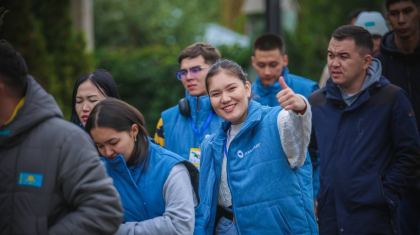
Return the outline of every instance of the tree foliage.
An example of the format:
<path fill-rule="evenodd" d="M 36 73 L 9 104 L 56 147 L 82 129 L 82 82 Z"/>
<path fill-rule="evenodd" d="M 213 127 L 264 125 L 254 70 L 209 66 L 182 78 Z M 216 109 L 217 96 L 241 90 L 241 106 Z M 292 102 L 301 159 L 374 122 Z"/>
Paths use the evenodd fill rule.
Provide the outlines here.
<path fill-rule="evenodd" d="M 175 72 L 179 69 L 178 56 L 182 49 L 191 44 L 196 42 L 198 37 L 204 33 L 205 23 L 218 21 L 220 16 L 220 1 L 190 0 L 192 1 L 170 0 L 142 1 L 138 0 L 127 1 L 109 0 L 96 0 L 94 6 L 96 58 L 97 67 L 108 70 L 114 77 L 117 83 L 122 99 L 139 109 L 145 116 L 149 134 L 153 135 L 162 111 L 177 104 L 180 99 L 185 96 L 185 91 L 181 82 L 176 79 Z M 237 47 L 219 47 L 224 58 L 230 58 L 246 66 L 250 57 L 250 51 Z"/>
<path fill-rule="evenodd" d="M 295 32 L 285 32 L 286 46 L 286 50 L 289 57 L 289 67 L 291 72 L 311 79 L 317 81 L 319 80 L 322 70 L 326 63 L 328 45 L 331 33 L 337 28 L 342 25 L 348 24 L 347 16 L 352 11 L 356 9 L 362 8 L 373 11 L 382 11 L 383 0 L 375 0 L 367 1 L 363 0 L 345 1 L 319 0 L 299 0 L 301 11 L 299 15 L 299 22 Z"/>
<path fill-rule="evenodd" d="M 3 21 L 4 25 L 1 31 L 1 37 L 13 45 L 16 50 L 20 52 L 27 62 L 29 73 L 39 79 L 47 90 L 52 94 L 63 111 L 65 118 L 69 118 L 71 110 L 71 96 L 74 84 L 78 77 L 93 68 L 93 61 L 85 51 L 85 44 L 82 33 L 73 30 L 70 10 L 71 4 L 71 0 L 52 0 L 48 1 L 34 0 L 22 0 L 18 1 L 3 1 L 3 7 L 9 11 L 4 17 Z"/>
<path fill-rule="evenodd" d="M 99 48 L 125 46 L 140 47 L 152 44 L 173 45 L 171 44 L 186 45 L 195 42 L 195 37 L 204 33 L 204 23 L 217 20 L 219 16 L 219 1 L 191 0 L 187 1 L 181 0 L 156 0 L 152 1 L 136 0 L 127 1 L 119 0 L 95 0 L 94 10 L 95 32 L 95 45 Z"/>

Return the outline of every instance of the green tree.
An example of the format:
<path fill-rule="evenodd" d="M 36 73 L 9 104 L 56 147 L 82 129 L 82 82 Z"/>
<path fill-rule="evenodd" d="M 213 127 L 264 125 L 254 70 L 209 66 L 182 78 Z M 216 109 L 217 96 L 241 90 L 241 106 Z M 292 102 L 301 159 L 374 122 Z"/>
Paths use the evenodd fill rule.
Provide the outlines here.
<path fill-rule="evenodd" d="M 313 80 L 318 81 L 321 74 L 322 70 L 326 63 L 327 53 L 327 49 L 331 33 L 337 28 L 342 25 L 348 24 L 347 19 L 348 14 L 352 11 L 359 8 L 364 8 L 368 10 L 380 11 L 383 4 L 383 0 L 375 0 L 367 1 L 363 0 L 345 1 L 317 0 L 299 0 L 301 11 L 299 17 L 299 23 L 295 32 L 285 32 L 285 36 L 287 49 L 286 50 L 289 57 L 289 69 L 295 73 Z"/>
<path fill-rule="evenodd" d="M 177 58 L 177 54 L 181 49 L 175 45 L 170 46 L 162 45 L 154 45 L 140 49 L 136 49 L 124 47 L 105 49 L 98 49 L 95 54 L 99 67 L 110 71 L 117 83 L 120 94 L 122 99 L 135 107 L 144 114 L 149 134 L 153 135 L 157 122 L 160 117 L 160 112 L 174 105 L 184 94 L 184 90 L 182 85 L 176 78 L 174 74 L 178 67 L 176 63 Z"/>
<path fill-rule="evenodd" d="M 181 50 L 192 43 L 197 42 L 197 38 L 202 35 L 205 29 L 205 23 L 212 22 L 218 22 L 221 15 L 220 9 L 221 1 L 192 0 L 187 2 L 180 0 L 165 0 L 147 1 L 135 0 L 129 1 L 107 0 L 96 0 L 94 6 L 96 58 L 97 67 L 108 70 L 114 77 L 117 83 L 122 99 L 139 109 L 145 116 L 148 130 L 150 135 L 154 134 L 155 128 L 162 111 L 177 104 L 180 99 L 185 96 L 185 91 L 181 82 L 176 79 L 175 72 L 180 69 L 177 58 Z M 219 47 L 223 57 L 230 58 L 245 65 L 249 63 L 250 51 L 237 47 Z"/>
<path fill-rule="evenodd" d="M 84 73 L 93 69 L 93 60 L 84 52 L 85 44 L 81 33 L 75 31 L 72 26 L 70 11 L 70 0 L 52 0 L 48 1 L 34 0 L 22 0 L 18 1 L 2 1 L 2 6 L 9 12 L 4 16 L 3 23 L 4 23 L 0 37 L 12 44 L 16 50 L 20 52 L 27 62 L 29 73 L 39 79 L 47 90 L 52 94 L 63 111 L 64 115 L 67 120 L 70 116 L 71 108 L 71 95 L 76 79 Z"/>
<path fill-rule="evenodd" d="M 218 21 L 220 14 L 218 1 L 192 0 L 188 1 L 180 0 L 157 0 L 153 1 L 133 0 L 129 1 L 109 0 L 96 0 L 94 6 L 95 36 L 95 45 L 99 48 L 125 46 L 140 47 L 155 44 L 169 45 L 176 44 L 185 46 L 194 42 L 196 36 L 201 35 L 204 31 L 204 23 L 211 21 Z"/>
<path fill-rule="evenodd" d="M 53 58 L 56 80 L 50 84 L 55 92 L 53 95 L 67 117 L 71 112 L 71 97 L 74 85 L 78 78 L 85 73 L 93 70 L 93 58 L 85 50 L 86 44 L 82 33 L 75 30 L 72 23 L 71 16 L 71 0 L 60 0 L 40 1 L 38 0 L 33 2 L 33 10 L 36 17 L 39 21 L 41 26 L 41 31 L 47 42 L 47 51 Z"/>

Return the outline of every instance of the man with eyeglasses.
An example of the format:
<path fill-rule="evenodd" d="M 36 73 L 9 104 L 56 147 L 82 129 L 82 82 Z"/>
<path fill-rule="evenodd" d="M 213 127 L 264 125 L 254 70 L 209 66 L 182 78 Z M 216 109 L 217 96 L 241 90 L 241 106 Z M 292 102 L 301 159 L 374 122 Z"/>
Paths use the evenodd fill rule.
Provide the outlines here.
<path fill-rule="evenodd" d="M 157 130 L 155 134 L 155 141 L 160 145 L 171 151 L 176 153 L 188 160 L 198 167 L 199 167 L 201 153 L 200 148 L 201 142 L 209 135 L 217 129 L 222 120 L 212 109 L 208 95 L 205 86 L 205 78 L 210 68 L 215 62 L 221 58 L 220 52 L 211 45 L 204 43 L 195 43 L 184 49 L 180 54 L 178 58 L 180 65 L 180 70 L 176 72 L 176 76 L 182 83 L 186 91 L 185 98 L 181 99 L 177 105 L 162 112 L 161 117 L 157 125 Z"/>

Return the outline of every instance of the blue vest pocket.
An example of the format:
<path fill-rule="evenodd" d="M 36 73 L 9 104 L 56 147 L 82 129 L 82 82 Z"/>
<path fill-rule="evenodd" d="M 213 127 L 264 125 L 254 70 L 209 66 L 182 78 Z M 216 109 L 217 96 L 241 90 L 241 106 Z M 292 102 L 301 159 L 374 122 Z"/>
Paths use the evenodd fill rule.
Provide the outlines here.
<path fill-rule="evenodd" d="M 280 228 L 281 232 L 280 234 L 289 235 L 294 235 L 290 225 L 284 216 L 284 213 L 282 213 L 281 209 L 276 205 L 270 207 L 271 212 Z"/>

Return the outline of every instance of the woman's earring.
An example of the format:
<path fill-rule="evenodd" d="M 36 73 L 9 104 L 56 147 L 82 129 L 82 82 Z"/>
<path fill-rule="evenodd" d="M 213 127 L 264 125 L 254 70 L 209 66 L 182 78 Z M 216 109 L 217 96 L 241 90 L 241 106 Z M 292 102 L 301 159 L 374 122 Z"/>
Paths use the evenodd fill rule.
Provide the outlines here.
<path fill-rule="evenodd" d="M 135 138 L 135 143 L 137 141 L 137 137 L 135 135 L 134 140 Z"/>

